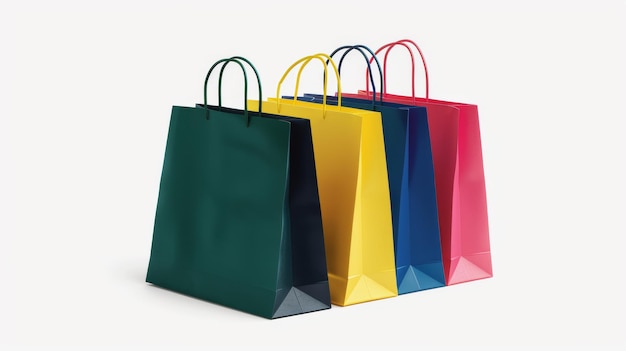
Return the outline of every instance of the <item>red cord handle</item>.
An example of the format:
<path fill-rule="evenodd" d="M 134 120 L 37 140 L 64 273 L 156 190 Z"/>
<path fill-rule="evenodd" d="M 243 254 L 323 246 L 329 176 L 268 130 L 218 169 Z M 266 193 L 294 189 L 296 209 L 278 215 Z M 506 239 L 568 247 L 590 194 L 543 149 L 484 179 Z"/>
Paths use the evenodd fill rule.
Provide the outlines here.
<path fill-rule="evenodd" d="M 387 76 L 386 72 L 388 55 L 392 48 L 398 45 L 404 46 L 408 50 L 411 57 L 412 67 L 412 96 L 415 100 L 415 61 L 414 56 L 412 51 L 406 43 L 412 44 L 417 50 L 421 58 L 423 64 L 425 75 L 425 88 L 426 86 L 425 95 L 427 100 L 429 97 L 429 82 L 428 71 L 424 56 L 421 50 L 417 44 L 413 41 L 409 39 L 404 39 L 386 44 L 380 47 L 375 53 L 376 54 L 387 48 L 385 54 L 383 67 L 384 81 L 383 87 L 384 86 L 383 94 L 387 94 L 387 81 L 386 83 Z M 369 96 L 369 70 L 366 74 L 366 91 Z M 370 64 L 373 60 L 373 58 L 370 58 Z"/>

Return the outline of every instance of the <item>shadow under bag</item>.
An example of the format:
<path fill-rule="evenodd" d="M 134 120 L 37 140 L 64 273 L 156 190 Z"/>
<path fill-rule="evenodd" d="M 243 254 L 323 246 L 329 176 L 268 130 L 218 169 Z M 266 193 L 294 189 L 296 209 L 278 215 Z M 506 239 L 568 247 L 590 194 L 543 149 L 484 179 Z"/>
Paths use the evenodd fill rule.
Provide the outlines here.
<path fill-rule="evenodd" d="M 227 63 L 236 62 L 246 72 L 241 62 L 250 63 L 242 57 L 218 60 L 209 71 L 205 81 L 205 104 L 194 107 L 173 106 L 167 141 L 155 220 L 151 254 L 146 281 L 161 287 L 267 318 L 276 318 L 331 308 L 321 216 L 310 124 L 307 120 L 227 108 L 213 106 L 206 104 L 206 87 L 212 70 L 219 64 L 223 64 L 220 76 L 220 91 L 222 74 Z M 261 96 L 260 80 L 257 75 L 260 100 Z"/>

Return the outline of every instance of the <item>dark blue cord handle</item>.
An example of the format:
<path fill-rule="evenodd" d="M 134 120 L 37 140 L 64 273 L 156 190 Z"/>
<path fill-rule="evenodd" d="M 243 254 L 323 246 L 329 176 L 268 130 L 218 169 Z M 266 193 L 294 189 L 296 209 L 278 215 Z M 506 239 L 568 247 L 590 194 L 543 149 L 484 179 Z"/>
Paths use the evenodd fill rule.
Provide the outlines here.
<path fill-rule="evenodd" d="M 372 104 L 374 105 L 376 101 L 376 91 L 373 77 L 371 67 L 371 61 L 362 49 L 367 50 L 375 61 L 379 71 L 380 86 L 381 90 L 379 91 L 384 91 L 384 82 L 383 75 L 380 63 L 374 52 L 371 49 L 364 45 L 356 44 L 358 45 L 348 45 L 342 46 L 334 50 L 329 56 L 332 57 L 339 51 L 347 49 L 347 51 L 343 53 L 339 63 L 338 68 L 339 74 L 340 72 L 343 61 L 348 53 L 353 50 L 358 50 L 362 54 L 366 61 L 372 86 L 373 93 L 373 99 Z M 380 96 L 380 103 L 382 106 L 383 98 L 382 93 Z"/>

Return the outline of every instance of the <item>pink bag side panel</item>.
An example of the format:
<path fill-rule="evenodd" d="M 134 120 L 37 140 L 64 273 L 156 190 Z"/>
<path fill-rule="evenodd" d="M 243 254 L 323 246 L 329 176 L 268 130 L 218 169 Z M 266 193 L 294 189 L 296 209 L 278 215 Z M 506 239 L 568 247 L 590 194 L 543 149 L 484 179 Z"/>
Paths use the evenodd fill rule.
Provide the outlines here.
<path fill-rule="evenodd" d="M 452 267 L 448 281 L 448 285 L 479 279 L 487 278 L 492 276 L 492 265 L 491 260 L 486 192 L 478 111 L 477 106 L 462 106 L 460 110 L 458 136 L 458 158 L 453 209 L 452 256 Z"/>

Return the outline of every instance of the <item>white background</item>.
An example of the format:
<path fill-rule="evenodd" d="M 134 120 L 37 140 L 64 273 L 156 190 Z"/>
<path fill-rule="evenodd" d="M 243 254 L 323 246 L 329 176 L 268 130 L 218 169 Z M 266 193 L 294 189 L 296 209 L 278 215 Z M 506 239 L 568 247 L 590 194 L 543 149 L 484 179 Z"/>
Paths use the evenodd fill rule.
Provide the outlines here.
<path fill-rule="evenodd" d="M 419 1 L 188 1 L 97 1 L 1 1 L 0 23 L 0 350 L 242 349 L 475 350 L 611 350 L 625 347 L 624 270 L 624 186 L 625 10 L 624 1 L 526 1 L 521 3 L 488 1 L 427 3 Z M 260 72 L 266 96 L 275 94 L 276 82 L 291 63 L 306 55 L 330 51 L 344 44 L 364 44 L 373 49 L 401 38 L 415 39 L 426 55 L 431 81 L 431 97 L 477 104 L 480 112 L 495 278 L 358 305 L 270 321 L 156 288 L 144 283 L 171 105 L 189 106 L 201 101 L 204 76 L 213 61 L 238 54 L 250 58 Z M 393 50 L 394 70 L 389 72 L 389 92 L 410 94 L 409 62 L 405 51 Z M 354 52 L 344 66 L 343 91 L 352 92 L 364 87 L 364 61 Z M 240 73 L 228 73 L 223 102 L 239 108 L 244 97 L 237 83 Z M 315 63 L 306 72 L 316 77 L 301 88 L 309 92 L 321 92 L 321 65 Z M 423 95 L 422 78 L 418 75 L 418 93 Z"/>

